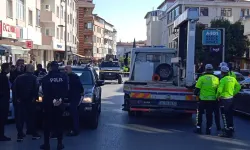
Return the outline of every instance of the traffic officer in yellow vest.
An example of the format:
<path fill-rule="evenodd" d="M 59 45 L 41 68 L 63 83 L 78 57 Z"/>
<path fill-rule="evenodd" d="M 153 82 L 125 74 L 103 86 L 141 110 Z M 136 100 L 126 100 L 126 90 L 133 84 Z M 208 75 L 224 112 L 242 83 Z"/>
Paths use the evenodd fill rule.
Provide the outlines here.
<path fill-rule="evenodd" d="M 206 134 L 211 134 L 211 129 L 213 121 L 213 112 L 216 106 L 216 94 L 217 88 L 219 84 L 219 78 L 214 75 L 213 74 L 213 67 L 211 64 L 207 64 L 205 67 L 205 74 L 199 78 L 196 84 L 196 88 L 194 92 L 195 95 L 199 96 L 199 100 L 197 112 L 196 121 L 197 121 L 196 128 L 194 132 L 200 134 L 201 134 L 202 130 L 201 128 L 202 122 L 202 114 L 203 116 L 205 109 L 206 111 L 206 121 L 207 119 L 206 128 Z"/>
<path fill-rule="evenodd" d="M 229 68 L 226 66 L 222 66 L 221 69 L 221 73 L 222 77 L 219 84 L 216 96 L 219 99 L 220 103 L 221 112 L 224 125 L 224 129 L 222 134 L 219 134 L 219 136 L 224 137 L 229 137 L 229 138 L 233 136 L 233 97 L 240 91 L 241 87 L 237 80 L 233 77 L 229 76 Z"/>

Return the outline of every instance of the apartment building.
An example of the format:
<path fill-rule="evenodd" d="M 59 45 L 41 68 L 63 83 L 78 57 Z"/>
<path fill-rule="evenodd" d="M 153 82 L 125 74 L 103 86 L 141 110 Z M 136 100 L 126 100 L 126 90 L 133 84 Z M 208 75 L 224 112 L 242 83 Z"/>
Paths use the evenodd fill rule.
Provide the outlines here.
<path fill-rule="evenodd" d="M 105 24 L 105 20 L 97 15 L 95 14 L 93 17 L 93 23 L 94 21 L 93 30 L 93 57 L 100 58 L 104 57 L 103 54 L 104 52 L 105 54 L 104 39 Z"/>
<path fill-rule="evenodd" d="M 40 0 L 1 0 L 0 26 L 0 63 L 9 62 L 13 62 L 15 65 L 16 60 L 20 58 L 24 59 L 27 64 L 32 60 L 38 63 L 42 63 L 42 58 L 39 54 L 40 49 L 39 49 L 42 43 L 41 36 L 40 13 Z"/>
<path fill-rule="evenodd" d="M 103 54 L 105 58 L 106 54 L 111 54 L 116 55 L 116 42 L 117 32 L 113 25 L 106 21 L 105 20 L 104 27 L 104 46 L 105 50 Z"/>
<path fill-rule="evenodd" d="M 131 52 L 133 48 L 133 44 L 135 43 L 131 42 L 124 42 L 121 41 L 117 42 L 116 48 L 117 50 L 116 55 L 117 59 L 121 59 L 119 58 L 124 57 L 124 56 L 127 52 L 129 54 L 129 58 L 131 53 Z M 136 43 L 136 47 L 139 47 L 146 46 L 147 41 L 137 41 Z"/>
<path fill-rule="evenodd" d="M 94 36 L 93 26 L 94 22 L 93 17 L 93 12 L 95 5 L 94 5 L 92 0 L 78 0 L 77 5 L 78 19 L 77 17 L 78 25 L 78 37 L 79 41 L 78 46 L 78 54 L 79 54 L 85 57 L 92 58 L 93 56 L 93 34 Z"/>
<path fill-rule="evenodd" d="M 162 23 L 158 18 L 159 10 L 156 10 L 148 12 L 144 18 L 145 20 L 146 18 L 147 34 L 147 45 L 161 45 L 161 39 L 162 35 L 161 37 L 162 29 Z"/>
<path fill-rule="evenodd" d="M 67 54 L 69 57 L 69 59 L 72 59 L 73 55 L 77 55 L 77 41 L 78 43 L 77 34 L 77 25 L 76 4 L 76 0 L 41 0 L 41 13 L 42 41 L 42 45 L 43 53 L 39 54 L 44 57 L 44 59 L 45 63 L 46 63 L 51 60 L 55 60 L 60 61 L 64 60 L 65 54 L 65 49 L 67 49 Z M 65 39 L 67 43 L 66 45 L 65 43 Z"/>
<path fill-rule="evenodd" d="M 158 19 L 160 20 L 162 25 L 161 26 L 161 45 L 168 46 L 168 30 L 167 26 L 168 24 L 168 20 L 167 13 L 166 13 L 168 8 L 172 6 L 173 5 L 175 0 L 164 0 L 157 8 L 159 11 L 158 15 Z"/>
<path fill-rule="evenodd" d="M 173 23 L 176 18 L 183 12 L 188 8 L 193 7 L 195 7 L 199 9 L 199 13 L 200 17 L 198 22 L 204 24 L 209 27 L 210 25 L 211 20 L 215 19 L 219 19 L 222 18 L 227 19 L 232 22 L 235 22 L 247 16 L 249 16 L 250 12 L 250 2 L 246 1 L 221 0 L 212 0 L 214 1 L 208 0 L 176 0 L 166 11 L 167 16 L 168 20 L 167 19 L 168 37 L 168 47 L 171 48 L 177 48 L 177 40 L 178 34 L 175 34 L 173 27 Z"/>

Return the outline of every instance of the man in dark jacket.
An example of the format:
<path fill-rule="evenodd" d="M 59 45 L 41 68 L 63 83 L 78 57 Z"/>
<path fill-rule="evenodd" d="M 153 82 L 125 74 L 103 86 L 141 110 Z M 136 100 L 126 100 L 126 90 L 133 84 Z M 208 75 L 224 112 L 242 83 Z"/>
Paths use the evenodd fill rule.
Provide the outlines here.
<path fill-rule="evenodd" d="M 47 72 L 44 68 L 43 69 L 41 64 L 40 64 L 38 64 L 37 67 L 37 69 L 34 73 L 35 77 L 36 75 L 40 84 L 41 79 L 47 74 Z"/>
<path fill-rule="evenodd" d="M 18 76 L 23 74 L 24 73 L 24 69 L 25 65 L 24 64 L 24 60 L 22 59 L 18 59 L 16 62 L 16 67 L 14 71 L 10 72 L 10 80 L 11 84 L 13 84 L 15 80 Z"/>
<path fill-rule="evenodd" d="M 8 63 L 3 63 L 1 66 L 2 72 L 1 70 L 0 77 L 0 111 L 0 141 L 9 141 L 12 139 L 10 138 L 5 136 L 4 133 L 4 126 L 7 120 L 8 116 L 9 109 L 10 91 L 10 87 L 9 80 L 7 76 L 10 70 L 10 67 Z"/>
<path fill-rule="evenodd" d="M 17 141 L 19 142 L 23 141 L 24 136 L 23 133 L 23 126 L 25 121 L 26 121 L 27 127 L 29 130 L 28 134 L 33 136 L 32 139 L 40 139 L 40 137 L 36 131 L 35 126 L 35 103 L 38 96 L 39 86 L 38 87 L 37 77 L 33 75 L 34 71 L 34 66 L 30 64 L 29 64 L 25 66 L 25 70 L 26 72 L 24 74 L 17 77 L 13 85 L 13 90 L 15 94 L 16 102 L 16 111 L 17 116 L 15 116 L 16 118 L 16 125 L 18 133 L 17 137 Z"/>
<path fill-rule="evenodd" d="M 65 67 L 65 71 L 68 75 L 69 79 L 69 89 L 68 96 L 70 103 L 70 112 L 73 122 L 73 126 L 70 128 L 72 129 L 68 134 L 68 136 L 77 136 L 79 132 L 79 117 L 77 109 L 77 107 L 81 98 L 81 94 L 83 93 L 83 87 L 80 80 L 79 76 L 72 72 L 72 70 L 71 66 L 67 66 Z"/>
<path fill-rule="evenodd" d="M 50 145 L 49 140 L 51 131 L 54 131 L 57 136 L 58 142 L 57 149 L 60 150 L 64 148 L 64 145 L 62 144 L 63 134 L 63 122 L 62 117 L 64 110 L 63 100 L 66 98 L 68 91 L 68 78 L 66 74 L 59 71 L 59 66 L 57 62 L 53 60 L 50 64 L 50 68 L 51 70 L 42 80 L 43 101 L 44 119 L 44 144 L 40 146 L 41 149 L 48 150 L 50 149 Z"/>

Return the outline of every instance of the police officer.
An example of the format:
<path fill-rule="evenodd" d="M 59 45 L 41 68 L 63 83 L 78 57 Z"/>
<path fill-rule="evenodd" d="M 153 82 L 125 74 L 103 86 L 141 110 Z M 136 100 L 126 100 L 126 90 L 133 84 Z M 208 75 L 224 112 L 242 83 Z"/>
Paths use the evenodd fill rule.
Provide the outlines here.
<path fill-rule="evenodd" d="M 203 114 L 206 109 L 206 118 L 207 122 L 206 127 L 206 134 L 211 134 L 212 120 L 213 112 L 214 108 L 216 105 L 216 91 L 219 84 L 219 79 L 215 76 L 213 74 L 213 67 L 211 64 L 207 64 L 205 67 L 205 74 L 199 78 L 196 84 L 194 94 L 198 96 L 199 94 L 199 99 L 200 99 L 197 111 L 197 123 L 195 131 L 195 133 L 201 133 L 202 117 Z"/>
<path fill-rule="evenodd" d="M 17 116 L 15 116 L 16 118 L 16 125 L 18 133 L 17 137 L 17 141 L 20 142 L 22 141 L 24 137 L 23 132 L 23 127 L 25 120 L 28 129 L 27 134 L 32 135 L 32 139 L 40 139 L 40 135 L 36 132 L 35 123 L 35 103 L 38 96 L 39 86 L 37 81 L 37 77 L 33 75 L 34 71 L 34 66 L 30 64 L 29 64 L 25 66 L 25 70 L 26 72 L 24 74 L 17 77 L 13 85 L 13 90 L 15 94 L 16 102 L 16 111 Z"/>
<path fill-rule="evenodd" d="M 1 66 L 0 81 L 0 115 L 0 141 L 9 141 L 12 139 L 10 138 L 5 136 L 4 131 L 4 127 L 8 117 L 9 108 L 10 92 L 10 87 L 9 80 L 7 76 L 7 75 L 10 71 L 10 65 L 7 63 L 3 63 Z"/>
<path fill-rule="evenodd" d="M 80 80 L 79 76 L 72 72 L 72 70 L 71 66 L 67 66 L 65 67 L 65 71 L 68 75 L 69 83 L 69 89 L 68 96 L 70 103 L 70 114 L 73 121 L 73 126 L 71 127 L 71 131 L 66 135 L 69 136 L 77 136 L 79 132 L 79 118 L 78 111 L 77 106 L 78 108 L 79 100 L 81 99 L 81 95 L 83 92 L 83 87 Z"/>
<path fill-rule="evenodd" d="M 222 134 L 219 134 L 219 136 L 224 137 L 229 137 L 229 138 L 233 136 L 233 97 L 240 91 L 241 87 L 237 80 L 233 77 L 229 76 L 229 68 L 226 66 L 222 66 L 221 69 L 222 78 L 220 81 L 217 92 L 217 96 L 215 96 L 219 99 L 220 103 L 221 112 L 224 125 L 224 129 L 225 128 Z"/>
<path fill-rule="evenodd" d="M 44 144 L 40 146 L 40 148 L 45 150 L 49 150 L 50 148 L 49 140 L 51 131 L 54 131 L 57 136 L 58 142 L 57 149 L 60 150 L 64 148 L 64 145 L 62 144 L 63 134 L 63 124 L 62 117 L 64 110 L 63 99 L 67 96 L 68 90 L 68 81 L 67 76 L 65 73 L 61 73 L 59 70 L 59 66 L 57 62 L 53 60 L 50 64 L 50 68 L 51 70 L 42 80 L 43 101 L 44 119 Z"/>

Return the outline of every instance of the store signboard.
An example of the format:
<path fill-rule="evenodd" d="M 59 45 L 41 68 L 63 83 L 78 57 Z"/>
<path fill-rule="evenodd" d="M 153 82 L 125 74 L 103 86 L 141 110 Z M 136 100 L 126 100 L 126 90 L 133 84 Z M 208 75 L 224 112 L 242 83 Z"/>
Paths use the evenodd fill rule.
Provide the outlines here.
<path fill-rule="evenodd" d="M 14 25 L 9 24 L 2 21 L 0 21 L 0 37 L 14 39 L 16 39 L 16 26 Z"/>

